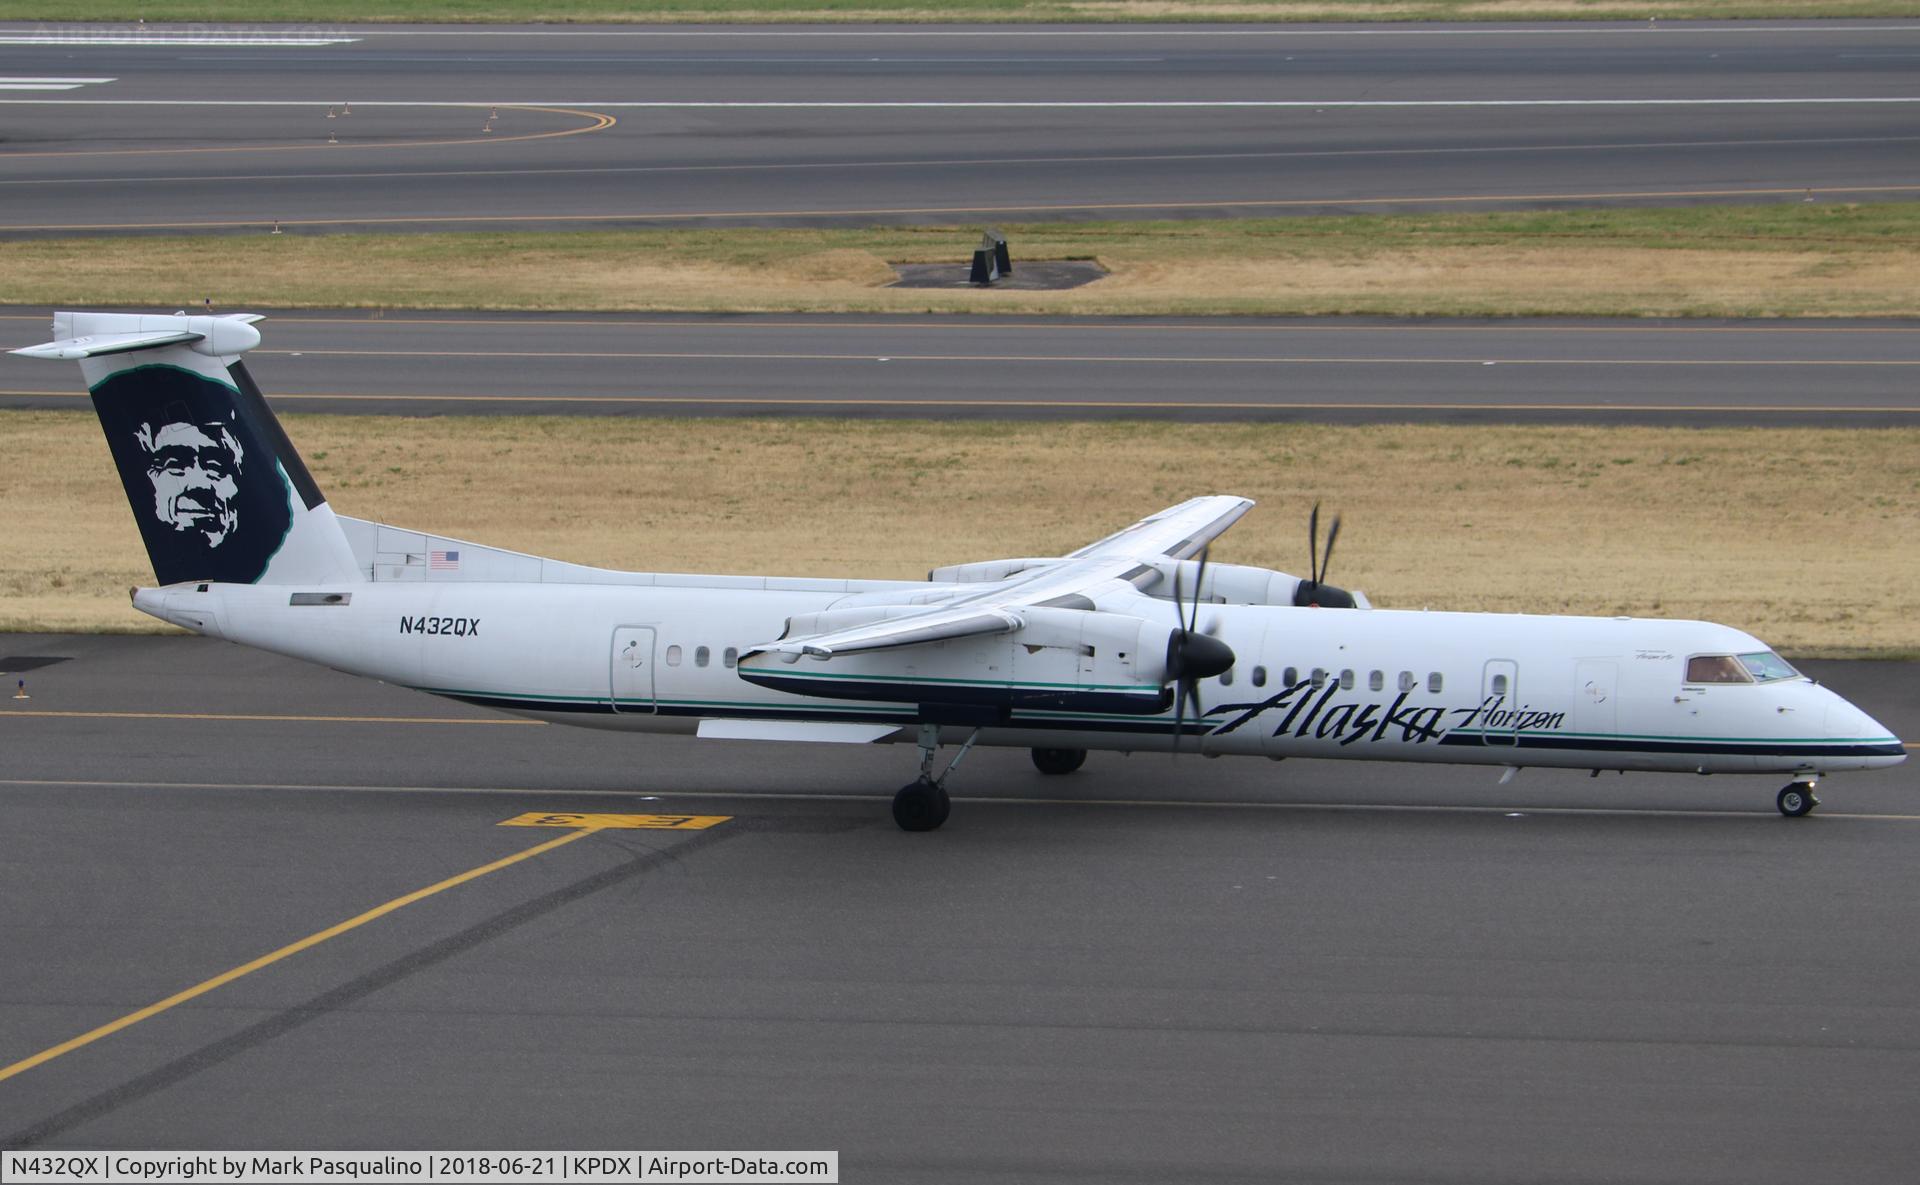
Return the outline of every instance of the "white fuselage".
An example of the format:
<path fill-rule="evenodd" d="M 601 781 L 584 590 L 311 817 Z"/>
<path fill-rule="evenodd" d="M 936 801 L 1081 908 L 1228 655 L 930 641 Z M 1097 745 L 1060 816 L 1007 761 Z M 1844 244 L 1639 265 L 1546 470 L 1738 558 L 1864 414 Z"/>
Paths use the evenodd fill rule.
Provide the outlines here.
<path fill-rule="evenodd" d="M 658 732 L 694 733 L 702 720 L 898 722 L 907 740 L 917 719 L 950 719 L 949 741 L 979 730 L 981 745 L 1118 750 L 1168 749 L 1175 743 L 1173 709 L 1113 711 L 1100 695 L 1152 691 L 1123 654 L 1033 648 L 1004 635 L 918 647 L 910 663 L 884 653 L 825 661 L 758 654 L 736 667 L 737 656 L 781 635 L 791 617 L 825 611 L 863 592 L 898 595 L 903 583 L 678 577 L 663 585 L 516 583 L 367 583 L 348 586 L 186 585 L 138 591 L 139 608 L 190 629 L 358 674 L 557 723 Z M 1765 644 L 1728 626 L 1685 621 L 1205 604 L 1203 622 L 1238 658 L 1230 672 L 1201 684 L 1202 720 L 1188 720 L 1185 745 L 1210 754 L 1413 760 L 1604 769 L 1819 773 L 1896 764 L 1905 752 L 1889 731 L 1842 698 L 1804 677 L 1743 684 L 1690 684 L 1683 678 L 1690 655 L 1765 651 Z M 925 703 L 1008 690 L 1056 697 L 1034 707 L 1015 702 L 991 718 L 946 717 Z M 1139 595 L 1126 612 L 1173 623 L 1173 603 Z M 804 695 L 742 677 L 805 684 Z"/>

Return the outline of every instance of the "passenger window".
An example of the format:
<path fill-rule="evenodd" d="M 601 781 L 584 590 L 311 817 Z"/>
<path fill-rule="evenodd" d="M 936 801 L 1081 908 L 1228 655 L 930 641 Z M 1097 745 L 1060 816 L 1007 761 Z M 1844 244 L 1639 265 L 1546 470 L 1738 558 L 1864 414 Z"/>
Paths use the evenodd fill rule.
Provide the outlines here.
<path fill-rule="evenodd" d="M 1283 683 L 1289 687 L 1296 685 L 1299 681 L 1299 677 L 1297 668 L 1289 666 L 1283 671 Z"/>
<path fill-rule="evenodd" d="M 1344 669 L 1340 672 L 1339 681 L 1340 687 L 1344 690 L 1351 690 L 1355 685 L 1355 675 L 1353 669 Z"/>
<path fill-rule="evenodd" d="M 736 666 L 738 658 L 738 652 L 736 648 L 732 647 L 728 647 L 724 650 L 722 659 L 724 668 L 732 669 Z"/>
<path fill-rule="evenodd" d="M 1369 676 L 1369 689 L 1376 692 L 1383 690 L 1384 686 L 1384 673 L 1379 670 L 1372 670 Z"/>
<path fill-rule="evenodd" d="M 1402 692 L 1412 692 L 1417 687 L 1417 680 L 1412 672 L 1403 670 L 1398 676 L 1398 689 Z"/>
<path fill-rule="evenodd" d="M 1324 669 L 1318 668 L 1314 668 L 1311 673 L 1310 677 L 1311 685 L 1316 690 L 1324 686 L 1327 679 L 1327 673 Z"/>
<path fill-rule="evenodd" d="M 1233 670 L 1230 668 L 1220 673 L 1219 680 L 1222 686 L 1230 686 L 1233 681 Z"/>
<path fill-rule="evenodd" d="M 1256 665 L 1252 670 L 1250 678 L 1253 686 L 1258 687 L 1265 687 L 1267 680 L 1267 669 L 1262 665 Z"/>
<path fill-rule="evenodd" d="M 1712 683 L 1746 683 L 1751 681 L 1746 668 L 1738 659 L 1730 655 L 1703 655 L 1690 658 L 1687 665 L 1686 682 L 1703 684 Z"/>
<path fill-rule="evenodd" d="M 1507 694 L 1508 688 L 1508 680 L 1505 674 L 1494 674 L 1490 681 L 1490 687 L 1491 693 L 1497 696 L 1503 696 Z"/>
<path fill-rule="evenodd" d="M 677 643 L 666 648 L 665 661 L 668 666 L 676 667 L 680 665 L 682 657 L 682 649 Z"/>
<path fill-rule="evenodd" d="M 1431 672 L 1428 677 L 1428 689 L 1431 694 L 1440 694 L 1443 689 L 1443 678 L 1441 672 Z"/>
<path fill-rule="evenodd" d="M 696 648 L 694 655 L 694 663 L 696 667 L 701 668 L 708 667 L 710 659 L 710 651 L 708 647 L 703 645 Z"/>

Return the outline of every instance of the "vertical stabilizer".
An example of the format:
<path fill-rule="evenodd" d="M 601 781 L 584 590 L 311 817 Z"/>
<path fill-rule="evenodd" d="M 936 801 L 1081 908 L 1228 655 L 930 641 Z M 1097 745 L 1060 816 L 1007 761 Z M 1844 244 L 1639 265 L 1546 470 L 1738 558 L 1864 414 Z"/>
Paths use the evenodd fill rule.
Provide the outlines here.
<path fill-rule="evenodd" d="M 159 583 L 205 582 L 282 584 L 344 583 L 362 580 L 343 530 L 238 356 L 261 340 L 252 316 L 156 316 L 62 311 L 54 316 L 54 342 L 13 352 L 32 357 L 78 360 Z"/>

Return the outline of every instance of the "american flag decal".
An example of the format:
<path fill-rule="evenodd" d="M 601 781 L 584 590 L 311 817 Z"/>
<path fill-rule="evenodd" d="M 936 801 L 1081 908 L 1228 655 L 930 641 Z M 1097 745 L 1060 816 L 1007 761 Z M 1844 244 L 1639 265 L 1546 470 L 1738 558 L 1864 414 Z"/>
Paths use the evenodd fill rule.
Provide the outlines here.
<path fill-rule="evenodd" d="M 429 570 L 458 570 L 460 566 L 460 553 L 456 550 L 434 550 L 429 552 Z"/>

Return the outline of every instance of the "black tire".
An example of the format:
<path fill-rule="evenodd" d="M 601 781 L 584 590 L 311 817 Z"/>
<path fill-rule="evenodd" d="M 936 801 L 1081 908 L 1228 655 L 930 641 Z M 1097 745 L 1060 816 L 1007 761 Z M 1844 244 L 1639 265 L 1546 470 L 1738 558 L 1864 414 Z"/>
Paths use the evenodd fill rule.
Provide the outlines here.
<path fill-rule="evenodd" d="M 1812 811 L 1817 802 L 1811 785 L 1796 782 L 1782 788 L 1777 798 L 1777 808 L 1783 816 L 1794 818 L 1803 817 Z"/>
<path fill-rule="evenodd" d="M 1049 775 L 1061 775 L 1073 773 L 1082 767 L 1087 757 L 1087 750 L 1081 749 L 1035 748 L 1031 750 L 1032 762 L 1041 773 Z"/>
<path fill-rule="evenodd" d="M 897 825 L 903 830 L 911 832 L 931 831 L 940 827 L 947 819 L 950 812 L 950 800 L 944 789 L 925 781 L 916 781 L 901 788 L 893 798 L 892 813 Z"/>

